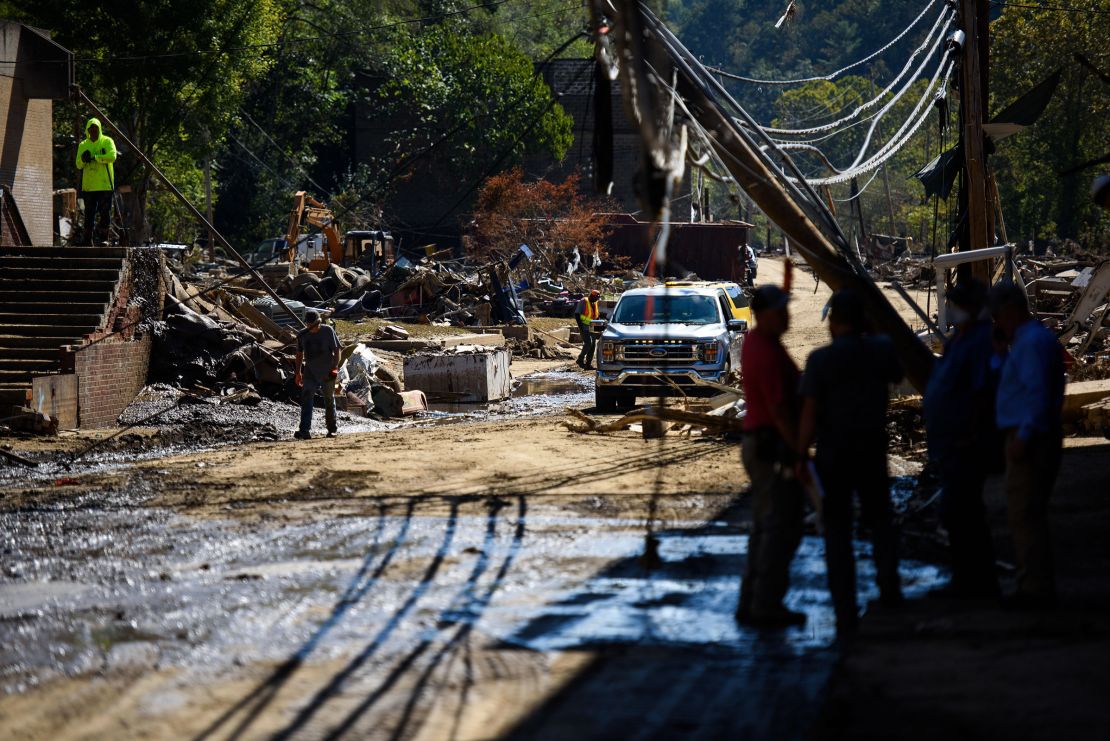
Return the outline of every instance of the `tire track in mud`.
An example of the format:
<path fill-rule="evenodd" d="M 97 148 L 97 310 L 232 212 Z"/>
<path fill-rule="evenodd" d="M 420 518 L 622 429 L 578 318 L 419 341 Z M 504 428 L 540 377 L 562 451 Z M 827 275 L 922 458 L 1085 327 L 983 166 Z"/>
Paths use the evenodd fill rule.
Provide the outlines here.
<path fill-rule="evenodd" d="M 236 738 L 242 734 L 267 707 L 285 684 L 310 655 L 323 638 L 337 625 L 348 610 L 362 600 L 380 580 L 406 541 L 419 499 L 411 499 L 407 503 L 398 531 L 391 544 L 379 563 L 371 570 L 380 536 L 384 530 L 388 509 L 383 503 L 368 553 L 359 570 L 349 583 L 348 588 L 335 605 L 330 616 L 297 651 L 252 692 L 240 700 L 195 737 L 196 741 L 209 738 L 241 712 L 246 711 L 246 717 L 234 728 L 229 737 Z"/>

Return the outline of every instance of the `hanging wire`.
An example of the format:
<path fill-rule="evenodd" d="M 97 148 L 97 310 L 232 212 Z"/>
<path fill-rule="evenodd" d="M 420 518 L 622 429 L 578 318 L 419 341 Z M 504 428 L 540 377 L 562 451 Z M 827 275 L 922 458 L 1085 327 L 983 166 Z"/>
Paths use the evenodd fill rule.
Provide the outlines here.
<path fill-rule="evenodd" d="M 750 78 L 734 74 L 715 67 L 707 67 L 708 70 L 727 78 L 751 84 L 774 86 L 786 86 L 818 81 L 830 81 L 850 70 L 866 63 L 876 58 L 892 47 L 912 31 L 912 30 L 935 4 L 935 0 L 930 0 L 916 18 L 893 39 L 885 45 L 871 54 L 840 69 L 826 75 L 788 80 L 765 80 Z"/>
<path fill-rule="evenodd" d="M 865 111 L 882 101 L 909 72 L 915 59 L 931 45 L 929 52 L 895 97 L 895 100 L 906 92 L 922 74 L 939 45 L 943 40 L 955 17 L 955 13 L 944 10 L 926 38 L 911 54 L 897 76 L 878 94 L 869 100 L 859 105 L 849 115 L 820 126 L 802 129 L 763 127 L 765 132 L 784 135 L 804 135 L 822 133 L 836 128 L 855 119 Z"/>

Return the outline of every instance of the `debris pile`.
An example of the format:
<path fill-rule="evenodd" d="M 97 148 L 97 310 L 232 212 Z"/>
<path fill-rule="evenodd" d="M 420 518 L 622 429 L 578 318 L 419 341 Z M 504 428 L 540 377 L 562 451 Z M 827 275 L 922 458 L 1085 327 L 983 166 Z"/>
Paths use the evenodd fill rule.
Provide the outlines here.
<path fill-rule="evenodd" d="M 1044 256 L 1019 255 L 1015 257 L 1016 277 L 1027 287 L 1031 308 L 1038 318 L 1055 331 L 1077 362 L 1072 376 L 1085 379 L 1110 377 L 1110 280 L 1110 260 L 1095 254 L 1075 251 L 1066 257 L 1058 257 L 1049 252 Z M 887 260 L 871 260 L 870 266 L 877 279 L 887 283 L 894 282 L 909 290 L 930 290 L 936 286 L 937 275 L 930 258 L 905 252 L 896 258 Z M 1003 277 L 999 267 L 994 276 L 996 281 Z"/>
<path fill-rule="evenodd" d="M 577 355 L 573 352 L 562 347 L 550 340 L 538 336 L 530 339 L 506 338 L 506 345 L 514 357 L 523 357 L 537 359 L 549 359 L 553 360 L 572 359 Z"/>

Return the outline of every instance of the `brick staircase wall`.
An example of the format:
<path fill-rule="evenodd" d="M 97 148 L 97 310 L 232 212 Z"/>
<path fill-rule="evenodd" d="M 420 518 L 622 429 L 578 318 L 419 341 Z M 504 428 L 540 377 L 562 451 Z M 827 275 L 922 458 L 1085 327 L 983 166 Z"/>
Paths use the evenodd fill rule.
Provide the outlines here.
<path fill-rule="evenodd" d="M 15 403 L 19 377 L 24 377 L 32 408 L 57 419 L 61 428 L 87 428 L 113 426 L 121 413 L 145 385 L 153 340 L 137 323 L 145 314 L 155 319 L 161 312 L 161 255 L 155 251 L 84 248 L 28 248 L 1 252 L 0 283 L 6 284 L 5 306 L 18 308 L 31 318 L 40 313 L 43 318 L 9 319 L 9 325 L 0 326 L 0 363 L 10 354 L 7 367 L 24 367 L 26 357 L 39 358 L 30 377 L 9 370 L 5 394 Z M 72 282 L 79 273 L 72 265 L 97 266 L 95 286 Z M 79 308 L 80 319 L 58 318 L 67 311 L 67 301 Z M 34 288 L 20 276 L 29 275 L 27 265 L 34 265 Z M 77 332 L 45 326 L 48 320 L 65 326 L 72 325 Z M 38 350 L 23 349 L 30 341 Z M 114 259 L 111 278 L 107 266 Z"/>
<path fill-rule="evenodd" d="M 114 426 L 120 414 L 136 397 L 146 384 L 152 345 L 152 337 L 148 333 L 128 340 L 108 340 L 73 350 L 74 372 L 78 379 L 77 420 L 80 428 L 97 428 Z"/>

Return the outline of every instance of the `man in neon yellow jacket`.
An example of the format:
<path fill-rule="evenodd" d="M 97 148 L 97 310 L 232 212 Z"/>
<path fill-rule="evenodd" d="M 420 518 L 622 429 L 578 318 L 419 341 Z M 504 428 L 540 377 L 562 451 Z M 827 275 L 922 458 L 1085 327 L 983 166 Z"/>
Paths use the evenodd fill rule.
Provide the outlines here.
<path fill-rule="evenodd" d="M 83 239 L 81 245 L 92 245 L 94 222 L 97 228 L 98 242 L 103 242 L 107 240 L 114 183 L 114 172 L 113 163 L 117 157 L 117 151 L 113 140 L 103 133 L 100 121 L 96 118 L 90 118 L 86 124 L 86 138 L 79 144 L 75 164 L 81 172 L 81 192 L 85 208 Z"/>

